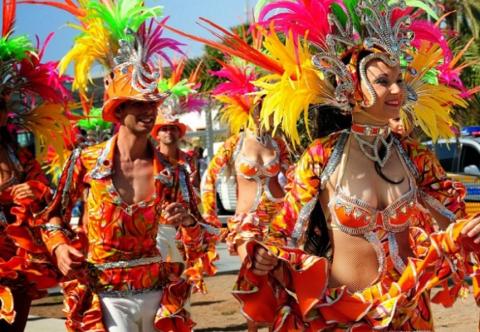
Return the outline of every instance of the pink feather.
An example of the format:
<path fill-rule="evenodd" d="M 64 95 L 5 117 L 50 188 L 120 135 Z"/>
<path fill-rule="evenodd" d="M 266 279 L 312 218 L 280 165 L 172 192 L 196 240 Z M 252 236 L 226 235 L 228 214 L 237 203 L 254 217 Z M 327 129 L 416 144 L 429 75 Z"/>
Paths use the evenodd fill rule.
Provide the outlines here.
<path fill-rule="evenodd" d="M 65 84 L 72 81 L 72 78 L 68 76 L 61 76 L 57 70 L 58 61 L 50 61 L 42 64 L 42 59 L 47 45 L 53 36 L 53 32 L 47 36 L 42 47 L 37 36 L 37 53 L 30 52 L 28 56 L 22 61 L 16 65 L 16 69 L 20 78 L 21 76 L 25 82 L 21 87 L 23 94 L 30 104 L 36 104 L 36 98 L 39 97 L 44 101 L 55 103 L 67 103 L 72 97 L 70 92 L 65 86 Z"/>
<path fill-rule="evenodd" d="M 221 70 L 211 72 L 211 74 L 217 76 L 217 77 L 226 79 L 227 81 L 219 84 L 212 92 L 213 95 L 220 95 L 220 94 L 232 96 L 235 95 L 245 95 L 252 92 L 256 92 L 256 88 L 251 82 L 256 80 L 256 76 L 254 70 L 248 67 L 238 67 L 231 64 L 224 63 L 219 61 L 222 66 Z"/>
<path fill-rule="evenodd" d="M 308 40 L 320 46 L 325 47 L 325 38 L 331 31 L 330 25 L 328 21 L 328 15 L 331 11 L 330 7 L 337 0 L 298 0 L 294 1 L 288 0 L 284 0 L 271 3 L 265 6 L 260 13 L 258 21 L 262 26 L 267 27 L 273 22 L 276 30 L 281 31 L 287 35 L 290 30 L 293 34 L 294 40 L 298 40 L 298 37 L 304 37 L 308 33 Z M 281 11 L 278 13 L 271 13 L 275 11 Z"/>
<path fill-rule="evenodd" d="M 169 17 L 167 17 L 159 23 L 155 20 L 151 20 L 147 27 L 147 22 L 146 22 L 140 26 L 138 33 L 141 42 L 144 48 L 144 59 L 156 59 L 160 58 L 166 61 L 169 65 L 173 67 L 173 63 L 166 51 L 167 50 L 173 51 L 180 54 L 185 55 L 185 54 L 180 47 L 185 45 L 172 38 L 161 37 L 164 31 L 164 26 Z"/>

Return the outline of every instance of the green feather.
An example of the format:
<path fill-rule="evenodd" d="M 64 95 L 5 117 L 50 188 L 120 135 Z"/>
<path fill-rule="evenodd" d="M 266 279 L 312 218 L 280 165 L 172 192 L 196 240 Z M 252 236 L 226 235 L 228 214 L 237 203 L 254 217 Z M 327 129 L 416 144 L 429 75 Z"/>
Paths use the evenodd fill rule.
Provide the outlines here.
<path fill-rule="evenodd" d="M 349 14 L 353 25 L 356 31 L 361 31 L 360 17 L 357 14 L 355 10 L 357 8 L 359 0 L 344 0 L 343 2 L 348 11 Z M 344 9 L 337 4 L 333 3 L 335 4 L 332 4 L 332 11 L 342 25 L 345 26 L 347 21 L 347 16 L 345 13 Z"/>
<path fill-rule="evenodd" d="M 102 110 L 99 108 L 92 108 L 89 113 L 88 118 L 80 120 L 77 123 L 78 127 L 82 129 L 87 131 L 100 129 L 103 130 L 111 128 L 112 124 L 112 123 L 104 121 L 102 118 Z"/>
<path fill-rule="evenodd" d="M 260 14 L 263 8 L 268 4 L 272 2 L 274 2 L 274 0 L 259 0 L 255 6 L 254 11 L 254 17 L 255 21 L 257 21 Z"/>
<path fill-rule="evenodd" d="M 184 79 L 171 88 L 171 92 L 178 97 L 186 97 L 193 92 L 193 91 L 190 86 L 190 85 L 186 79 Z"/>
<path fill-rule="evenodd" d="M 109 6 L 97 0 L 92 0 L 87 4 L 87 8 L 90 13 L 91 17 L 102 19 L 114 38 L 117 40 L 124 40 L 129 38 L 127 33 L 129 29 L 135 33 L 141 25 L 150 18 L 155 18 L 161 16 L 163 13 L 163 6 L 158 6 L 147 9 L 144 5 L 144 1 L 140 0 L 118 0 L 113 6 Z"/>
<path fill-rule="evenodd" d="M 27 56 L 27 52 L 33 52 L 34 48 L 29 39 L 25 36 L 20 36 L 12 38 L 4 37 L 0 38 L 0 60 L 5 61 L 13 58 L 18 61 L 22 60 Z"/>
<path fill-rule="evenodd" d="M 435 12 L 433 8 L 435 5 L 435 1 L 433 0 L 406 0 L 406 4 L 408 7 L 412 7 L 421 9 L 425 11 L 429 16 L 436 20 L 438 20 L 438 16 Z M 395 3 L 395 2 L 399 0 L 389 0 L 389 4 Z"/>

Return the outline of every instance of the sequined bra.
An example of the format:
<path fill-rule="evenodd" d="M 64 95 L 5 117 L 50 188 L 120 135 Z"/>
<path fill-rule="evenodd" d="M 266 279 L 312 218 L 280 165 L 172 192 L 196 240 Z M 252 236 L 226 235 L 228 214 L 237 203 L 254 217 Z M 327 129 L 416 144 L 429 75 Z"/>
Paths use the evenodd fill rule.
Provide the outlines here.
<path fill-rule="evenodd" d="M 387 231 L 392 232 L 400 232 L 409 227 L 410 221 L 415 214 L 417 209 L 415 207 L 417 195 L 416 190 L 410 181 L 410 189 L 383 210 L 379 210 L 371 206 L 363 200 L 351 197 L 344 193 L 339 186 L 335 193 L 335 198 L 329 203 L 329 207 L 333 222 L 332 229 L 337 228 L 346 233 L 352 235 L 363 234 L 374 230 L 377 228 L 382 228 Z"/>
<path fill-rule="evenodd" d="M 251 160 L 240 154 L 241 149 L 243 145 L 245 134 L 243 133 L 237 145 L 234 156 L 235 164 L 235 169 L 238 175 L 248 179 L 252 179 L 256 177 L 262 177 L 267 178 L 276 176 L 281 170 L 280 157 L 280 153 L 278 145 L 274 140 L 271 141 L 275 151 L 275 155 L 273 159 L 267 163 L 262 165 L 256 161 Z"/>
<path fill-rule="evenodd" d="M 383 229 L 389 232 L 401 232 L 408 228 L 412 219 L 416 214 L 417 209 L 416 205 L 417 201 L 417 188 L 411 175 L 407 170 L 407 175 L 409 183 L 409 190 L 398 198 L 388 206 L 382 210 L 373 207 L 366 202 L 360 199 L 352 197 L 343 191 L 340 184 L 343 172 L 343 168 L 346 163 L 343 163 L 342 168 L 339 173 L 335 190 L 335 196 L 330 201 L 328 205 L 332 219 L 331 229 L 338 229 L 350 235 L 358 235 L 367 233 L 379 228 Z M 401 158 L 403 167 L 404 165 L 402 158 Z"/>

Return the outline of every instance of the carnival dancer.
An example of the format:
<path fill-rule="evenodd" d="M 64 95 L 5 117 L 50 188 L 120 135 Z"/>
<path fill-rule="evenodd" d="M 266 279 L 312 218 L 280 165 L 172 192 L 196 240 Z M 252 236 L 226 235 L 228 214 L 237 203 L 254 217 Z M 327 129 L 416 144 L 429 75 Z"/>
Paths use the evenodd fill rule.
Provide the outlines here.
<path fill-rule="evenodd" d="M 216 204 L 216 183 L 222 171 L 227 176 L 235 176 L 237 188 L 237 204 L 235 215 L 227 221 L 228 230 L 226 240 L 229 252 L 233 255 L 238 255 L 238 243 L 252 239 L 262 240 L 268 228 L 272 216 L 278 211 L 284 192 L 278 181 L 278 176 L 280 172 L 286 173 L 289 163 L 289 157 L 286 145 L 280 137 L 272 137 L 271 133 L 262 129 L 259 122 L 259 102 L 255 101 L 256 97 L 248 94 L 256 91 L 255 87 L 249 82 L 256 77 L 252 67 L 237 66 L 233 63 L 222 63 L 223 68 L 213 74 L 219 77 L 226 78 L 228 82 L 220 83 L 213 92 L 214 97 L 224 104 L 221 117 L 230 124 L 230 129 L 233 134 L 217 152 L 210 162 L 203 179 L 201 189 L 201 196 L 204 218 L 212 224 L 221 225 L 217 215 Z M 257 331 L 254 323 L 248 321 L 249 331 Z"/>
<path fill-rule="evenodd" d="M 163 213 L 169 223 L 178 225 L 185 236 L 195 242 L 200 227 L 192 214 L 180 202 L 164 206 L 165 197 L 174 185 L 172 175 L 161 162 L 161 157 L 148 136 L 154 125 L 158 107 L 167 95 L 158 91 L 159 65 L 162 59 L 170 61 L 164 54 L 167 48 L 178 50 L 179 42 L 162 37 L 163 27 L 154 18 L 161 13 L 160 7 L 146 8 L 142 1 L 120 1 L 116 3 L 91 1 L 87 4 L 83 3 L 76 10 L 83 32 L 61 63 L 65 66 L 73 59 L 75 76 L 74 87 L 85 93 L 89 70 L 95 61 L 104 64 L 110 71 L 105 77 L 105 97 L 102 114 L 104 120 L 115 123 L 119 128 L 117 134 L 107 141 L 87 148 L 74 150 L 64 169 L 56 194 L 48 207 L 40 216 L 44 221 L 43 239 L 67 280 L 62 284 L 65 299 L 66 325 L 69 331 L 191 331 L 193 323 L 183 306 L 191 287 L 181 275 L 184 267 L 181 263 L 166 262 L 156 247 L 157 226 Z M 69 223 L 73 205 L 81 196 L 88 189 L 85 208 L 87 216 L 86 226 L 87 248 L 79 248 L 77 239 L 73 238 Z"/>
<path fill-rule="evenodd" d="M 196 91 L 201 85 L 196 82 L 200 69 L 200 65 L 194 70 L 188 79 L 181 79 L 186 61 L 184 59 L 174 64 L 172 73 L 168 79 L 162 79 L 159 83 L 159 90 L 165 92 L 170 92 L 169 96 L 162 104 L 159 109 L 160 111 L 151 134 L 156 141 L 161 161 L 165 169 L 170 172 L 173 180 L 173 186 L 169 192 L 164 194 L 165 199 L 163 204 L 167 205 L 174 202 L 180 203 L 195 216 L 196 220 L 200 222 L 199 234 L 195 234 L 195 238 L 189 238 L 183 235 L 176 225 L 169 222 L 166 217 L 161 217 L 157 237 L 157 244 L 163 257 L 171 262 L 181 262 L 186 264 L 185 274 L 194 286 L 194 291 L 206 292 L 206 287 L 203 278 L 203 274 L 214 275 L 217 270 L 213 263 L 218 257 L 215 247 L 218 238 L 219 230 L 204 221 L 199 210 L 199 188 L 195 185 L 195 181 L 197 172 L 195 159 L 180 149 L 180 141 L 185 135 L 187 131 L 187 126 L 179 120 L 179 116 L 193 112 L 200 112 L 206 104 L 205 99 Z"/>
<path fill-rule="evenodd" d="M 56 70 L 57 62 L 42 62 L 43 53 L 50 36 L 42 47 L 33 45 L 26 36 L 14 36 L 14 26 L 16 6 L 15 1 L 3 1 L 3 28 L 0 40 L 0 193 L 0 331 L 23 331 L 27 321 L 31 301 L 47 294 L 47 288 L 56 286 L 60 275 L 41 240 L 40 227 L 33 216 L 47 205 L 51 197 L 49 182 L 36 159 L 41 160 L 53 143 L 62 151 L 61 144 L 54 141 L 62 138 L 69 125 L 65 113 L 71 95 L 63 85 L 69 78 L 60 76 Z M 32 133 L 35 139 L 35 158 L 29 149 L 20 147 L 15 137 L 18 131 L 26 131 Z"/>
<path fill-rule="evenodd" d="M 261 128 L 259 121 L 259 102 L 254 94 L 256 89 L 251 82 L 255 77 L 254 68 L 250 66 L 236 65 L 232 63 L 222 63 L 222 69 L 212 74 L 228 80 L 224 83 L 220 83 L 212 92 L 216 99 L 223 103 L 222 114 L 222 120 L 228 123 L 233 136 L 228 138 L 212 159 L 207 169 L 202 182 L 201 193 L 204 217 L 208 221 L 219 224 L 216 208 L 216 183 L 222 170 L 226 176 L 235 176 L 237 188 L 237 205 L 235 215 L 227 221 L 228 234 L 226 239 L 229 251 L 233 255 L 238 254 L 237 242 L 243 239 L 261 239 L 268 228 L 272 215 L 277 211 L 284 193 L 278 182 L 278 174 L 286 171 L 289 165 L 289 156 L 284 141 Z"/>
<path fill-rule="evenodd" d="M 452 135 L 449 127 L 454 124 L 450 117 L 453 105 L 466 107 L 464 91 L 449 86 L 441 78 L 441 69 L 450 70 L 449 62 L 453 59 L 439 28 L 418 18 L 421 12 L 404 4 L 377 0 L 364 0 L 357 3 L 346 1 L 338 5 L 328 1 L 299 1 L 294 4 L 280 1 L 268 4 L 260 14 L 262 24 L 273 24 L 292 36 L 301 36 L 308 25 L 298 23 L 298 12 L 309 5 L 316 6 L 316 31 L 311 30 L 305 41 L 318 45 L 321 51 L 312 58 L 324 91 L 319 104 L 333 105 L 352 115 L 352 127 L 312 142 L 297 164 L 282 211 L 273 221 L 268 238 L 263 244 L 250 242 L 247 246 L 248 256 L 241 270 L 235 292 L 242 304 L 242 311 L 253 320 L 271 322 L 276 330 L 289 331 L 294 329 L 310 331 L 333 330 L 433 330 L 433 324 L 430 307 L 430 289 L 440 284 L 443 288 L 432 300 L 449 307 L 465 288 L 464 277 L 469 273 L 474 280 L 474 297 L 479 301 L 478 278 L 478 255 L 480 248 L 480 220 L 476 218 L 456 222 L 464 213 L 464 189 L 460 184 L 450 181 L 433 154 L 414 140 L 393 135 L 388 126 L 389 119 L 399 117 L 401 111 L 407 112 L 433 139 Z M 418 214 L 426 209 L 445 232 L 433 232 L 433 227 L 423 228 L 417 222 Z M 319 223 L 329 236 L 318 241 L 318 235 L 311 232 Z M 280 109 L 275 109 L 279 122 L 290 121 L 287 114 L 279 115 Z M 309 216 L 317 201 L 321 208 L 319 215 Z M 426 74 L 440 76 L 435 83 L 427 82 Z M 266 92 L 265 106 L 273 95 Z M 309 248 L 309 253 L 292 247 Z M 271 16 L 274 9 L 282 13 Z"/>

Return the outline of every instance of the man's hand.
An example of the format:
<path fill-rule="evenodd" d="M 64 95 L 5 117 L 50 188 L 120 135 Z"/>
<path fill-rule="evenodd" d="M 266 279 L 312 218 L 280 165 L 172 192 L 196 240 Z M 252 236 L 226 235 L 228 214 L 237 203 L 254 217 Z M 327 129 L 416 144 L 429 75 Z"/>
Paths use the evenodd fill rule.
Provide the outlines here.
<path fill-rule="evenodd" d="M 15 201 L 16 201 L 29 198 L 32 199 L 36 197 L 32 188 L 27 182 L 16 185 L 11 188 L 11 194 Z"/>
<path fill-rule="evenodd" d="M 72 278 L 73 279 L 85 262 L 85 258 L 83 254 L 72 246 L 66 244 L 62 244 L 55 248 L 54 253 L 56 257 L 57 261 L 57 265 L 62 274 L 68 278 Z"/>
<path fill-rule="evenodd" d="M 167 221 L 173 225 L 177 226 L 181 224 L 184 226 L 192 226 L 195 222 L 195 221 L 190 214 L 184 207 L 181 203 L 174 202 L 169 204 L 165 207 L 165 216 Z"/>
<path fill-rule="evenodd" d="M 252 272 L 257 275 L 262 276 L 266 275 L 276 267 L 279 259 L 264 248 L 259 245 L 255 251 L 255 254 L 253 259 Z"/>

